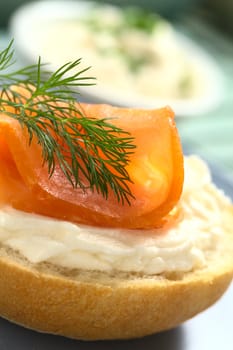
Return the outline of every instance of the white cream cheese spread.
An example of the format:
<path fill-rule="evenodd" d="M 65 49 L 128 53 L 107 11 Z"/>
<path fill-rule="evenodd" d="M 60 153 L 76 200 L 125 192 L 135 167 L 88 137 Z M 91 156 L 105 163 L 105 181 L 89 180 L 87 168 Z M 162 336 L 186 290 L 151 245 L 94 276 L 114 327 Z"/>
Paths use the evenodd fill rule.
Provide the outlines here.
<path fill-rule="evenodd" d="M 152 230 L 147 231 L 139 230 L 106 229 L 80 225 L 32 214 L 23 213 L 8 207 L 2 208 L 0 212 L 0 242 L 5 245 L 19 252 L 32 263 L 49 262 L 63 267 L 83 269 L 88 270 L 138 272 L 149 274 L 160 274 L 165 272 L 182 271 L 188 271 L 205 266 L 208 259 L 221 245 L 223 232 L 221 211 L 224 206 L 229 204 L 230 200 L 212 184 L 209 171 L 205 163 L 195 156 L 185 158 L 185 180 L 183 192 L 179 205 L 182 212 L 182 219 L 177 222 L 174 227 L 168 229 Z"/>

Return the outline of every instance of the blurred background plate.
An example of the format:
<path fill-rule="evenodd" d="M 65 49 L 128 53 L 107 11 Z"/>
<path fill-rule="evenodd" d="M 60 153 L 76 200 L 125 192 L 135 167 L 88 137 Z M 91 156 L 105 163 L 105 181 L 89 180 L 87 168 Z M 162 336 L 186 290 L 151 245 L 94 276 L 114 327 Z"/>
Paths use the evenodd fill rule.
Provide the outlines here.
<path fill-rule="evenodd" d="M 179 31 L 174 30 L 176 40 L 182 50 L 187 56 L 189 61 L 199 69 L 196 79 L 196 84 L 199 84 L 202 91 L 202 95 L 185 97 L 158 96 L 157 94 L 148 96 L 143 95 L 138 92 L 127 89 L 118 89 L 113 86 L 104 83 L 97 77 L 97 82 L 96 86 L 90 87 L 83 87 L 79 89 L 87 101 L 96 102 L 104 102 L 122 106 L 133 107 L 156 108 L 165 105 L 171 105 L 177 116 L 187 117 L 190 116 L 199 116 L 216 108 L 222 101 L 224 94 L 224 85 L 221 71 L 215 61 L 205 50 L 205 49 Z M 44 62 L 51 62 L 52 70 L 60 66 L 61 61 L 57 62 L 56 58 L 61 55 L 55 55 L 55 58 L 51 61 L 51 55 L 44 49 L 41 37 L 43 32 L 46 38 L 45 29 L 49 22 L 52 27 L 57 20 L 73 20 L 75 16 L 78 20 L 88 13 L 93 3 L 86 1 L 72 1 L 41 1 L 28 3 L 18 8 L 13 15 L 10 22 L 10 32 L 15 41 L 15 45 L 20 55 L 29 63 L 36 62 L 40 54 Z M 77 48 L 76 58 L 81 57 Z M 91 69 L 89 75 L 96 76 Z M 164 83 L 160 76 L 159 80 L 163 85 Z M 152 78 L 148 75 L 148 82 Z M 71 40 L 70 44 L 71 48 L 73 44 Z M 92 63 L 93 69 L 96 63 Z M 69 36 L 66 41 L 69 42 Z M 58 45 L 60 44 L 58 37 Z M 62 47 L 58 50 L 62 51 Z M 78 49 L 78 42 L 76 46 Z M 63 51 L 66 51 L 67 47 Z"/>

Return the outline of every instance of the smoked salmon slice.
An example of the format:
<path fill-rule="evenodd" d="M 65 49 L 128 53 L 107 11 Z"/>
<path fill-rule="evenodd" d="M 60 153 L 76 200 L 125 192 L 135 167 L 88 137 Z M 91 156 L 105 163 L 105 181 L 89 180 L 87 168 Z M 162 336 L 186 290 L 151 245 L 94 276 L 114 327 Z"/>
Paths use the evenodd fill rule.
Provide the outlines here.
<path fill-rule="evenodd" d="M 7 205 L 19 210 L 70 221 L 76 223 L 108 227 L 119 227 L 133 229 L 143 228 L 147 229 L 162 226 L 163 220 L 177 203 L 181 195 L 183 182 L 183 156 L 179 136 L 175 125 L 173 111 L 168 107 L 155 110 L 150 110 L 119 108 L 107 105 L 82 104 L 81 107 L 87 117 L 96 118 L 110 118 L 110 122 L 128 132 L 135 138 L 134 142 L 136 146 L 135 152 L 131 155 L 127 170 L 132 181 L 129 186 L 135 198 L 131 200 L 131 205 L 119 203 L 112 193 L 106 200 L 101 194 L 88 190 L 84 192 L 79 188 L 73 188 L 57 164 L 53 176 L 49 178 L 47 167 L 43 163 L 41 148 L 34 139 L 30 146 L 28 133 L 17 121 L 3 113 L 0 116 L 0 204 L 3 206 Z"/>

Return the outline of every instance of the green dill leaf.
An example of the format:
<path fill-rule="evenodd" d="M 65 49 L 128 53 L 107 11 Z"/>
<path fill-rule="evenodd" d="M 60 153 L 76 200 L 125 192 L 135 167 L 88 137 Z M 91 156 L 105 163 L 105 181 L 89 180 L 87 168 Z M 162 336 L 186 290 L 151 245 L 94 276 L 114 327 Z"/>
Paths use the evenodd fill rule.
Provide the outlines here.
<path fill-rule="evenodd" d="M 135 151 L 134 139 L 129 133 L 115 126 L 107 119 L 88 118 L 77 101 L 78 93 L 76 89 L 79 86 L 93 85 L 94 78 L 85 75 L 89 68 L 78 70 L 81 59 L 66 63 L 54 72 L 49 72 L 39 58 L 37 64 L 28 66 L 14 71 L 5 71 L 14 64 L 13 57 L 12 40 L 7 48 L 0 53 L 0 82 L 1 86 L 0 101 L 0 111 L 5 113 L 19 122 L 21 126 L 27 130 L 29 137 L 29 146 L 34 138 L 41 147 L 43 163 L 47 165 L 49 178 L 53 176 L 57 164 L 67 179 L 74 188 L 80 188 L 85 192 L 88 188 L 101 194 L 108 199 L 110 189 L 114 194 L 119 202 L 129 204 L 133 196 L 129 188 L 130 178 L 126 169 L 130 156 Z M 9 107 L 13 107 L 15 113 L 9 112 Z M 23 92 L 14 87 L 20 85 Z"/>

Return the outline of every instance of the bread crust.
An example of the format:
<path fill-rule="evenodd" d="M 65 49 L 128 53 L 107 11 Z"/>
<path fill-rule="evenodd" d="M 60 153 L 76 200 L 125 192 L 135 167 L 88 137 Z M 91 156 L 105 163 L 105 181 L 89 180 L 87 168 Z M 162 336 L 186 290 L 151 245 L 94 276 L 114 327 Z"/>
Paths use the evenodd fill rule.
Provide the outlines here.
<path fill-rule="evenodd" d="M 5 318 L 25 326 L 39 331 L 63 335 L 68 337 L 88 340 L 130 338 L 143 336 L 175 327 L 181 323 L 207 308 L 220 298 L 229 285 L 233 277 L 232 236 L 229 230 L 232 225 L 232 207 L 226 225 L 226 249 L 217 261 L 213 261 L 208 268 L 184 274 L 180 276 L 129 276 L 124 278 L 116 276 L 106 276 L 74 271 L 68 275 L 60 271 L 55 271 L 52 266 L 31 266 L 24 260 L 0 248 L 0 314 Z"/>
<path fill-rule="evenodd" d="M 180 275 L 160 276 L 148 276 L 128 275 L 124 276 L 117 274 L 108 275 L 103 273 L 79 271 L 60 271 L 49 265 L 32 265 L 15 253 L 1 247 L 0 252 L 0 315 L 5 318 L 29 328 L 44 332 L 62 335 L 73 338 L 89 340 L 106 339 L 119 339 L 139 337 L 169 329 L 174 327 L 204 310 L 218 300 L 228 287 L 233 277 L 233 208 L 229 207 L 224 213 L 224 222 L 225 236 L 224 249 L 209 264 L 206 268 Z"/>

